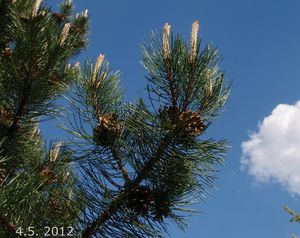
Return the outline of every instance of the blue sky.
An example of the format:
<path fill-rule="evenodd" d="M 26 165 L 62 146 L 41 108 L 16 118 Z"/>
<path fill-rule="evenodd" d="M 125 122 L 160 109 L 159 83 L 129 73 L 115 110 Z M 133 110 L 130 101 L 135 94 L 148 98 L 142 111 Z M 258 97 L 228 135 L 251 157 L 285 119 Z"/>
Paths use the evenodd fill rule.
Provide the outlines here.
<path fill-rule="evenodd" d="M 165 22 L 171 24 L 173 32 L 181 33 L 188 40 L 192 22 L 197 18 L 200 23 L 200 34 L 204 42 L 213 42 L 221 51 L 223 58 L 221 66 L 225 71 L 227 80 L 232 82 L 232 92 L 226 111 L 207 132 L 209 137 L 229 139 L 231 147 L 225 158 L 225 164 L 220 169 L 216 183 L 216 189 L 206 202 L 198 204 L 194 207 L 203 213 L 190 217 L 190 228 L 184 234 L 174 226 L 170 225 L 170 237 L 178 238 L 183 237 L 194 238 L 198 237 L 213 238 L 221 237 L 228 238 L 288 238 L 294 234 L 300 236 L 300 225 L 289 223 L 289 216 L 282 210 L 285 205 L 300 211 L 299 190 L 289 187 L 289 180 L 297 176 L 297 171 L 290 177 L 280 170 L 281 177 L 277 176 L 279 170 L 274 169 L 274 158 L 278 155 L 267 152 L 264 144 L 248 149 L 250 165 L 242 172 L 240 162 L 243 152 L 241 145 L 243 141 L 251 142 L 249 132 L 255 133 L 259 139 L 273 138 L 271 132 L 281 127 L 281 121 L 276 122 L 277 111 L 272 114 L 274 120 L 262 122 L 280 104 L 294 105 L 300 98 L 300 2 L 296 0 L 279 1 L 275 0 L 190 0 L 183 1 L 173 0 L 163 0 L 144 1 L 138 0 L 116 1 L 89 0 L 83 1 L 75 0 L 76 10 L 81 11 L 87 8 L 91 17 L 90 38 L 89 48 L 82 54 L 81 58 L 95 58 L 102 52 L 110 62 L 113 69 L 119 69 L 122 73 L 122 84 L 127 94 L 126 100 L 135 100 L 138 91 L 143 92 L 145 85 L 145 72 L 139 61 L 141 57 L 140 48 L 142 40 L 149 37 L 151 30 L 160 30 Z M 262 180 L 254 157 L 257 151 L 264 151 L 264 169 L 270 171 Z M 53 130 L 50 121 L 41 126 L 48 138 L 60 137 L 59 131 Z M 289 160 L 276 160 L 279 167 L 290 167 L 298 160 L 295 156 Z M 283 115 L 291 107 L 286 106 L 282 110 Z M 269 128 L 269 137 L 265 136 L 265 128 Z M 289 143 L 288 139 L 282 142 L 283 147 Z M 290 124 L 296 120 L 284 119 Z M 277 149 L 281 144 L 277 141 Z M 49 1 L 55 5 L 56 1 Z M 295 145 L 299 145 L 300 139 Z"/>

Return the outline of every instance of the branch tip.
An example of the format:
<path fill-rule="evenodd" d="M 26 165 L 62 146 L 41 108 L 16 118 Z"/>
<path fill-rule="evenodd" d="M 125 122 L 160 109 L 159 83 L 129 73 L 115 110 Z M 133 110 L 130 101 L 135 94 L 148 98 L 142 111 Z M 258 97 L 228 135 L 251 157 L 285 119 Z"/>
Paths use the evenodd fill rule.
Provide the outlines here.
<path fill-rule="evenodd" d="M 170 52 L 169 40 L 170 34 L 170 30 L 171 26 L 167 23 L 166 23 L 163 28 L 163 54 L 164 58 L 167 58 L 169 56 Z"/>
<path fill-rule="evenodd" d="M 197 46 L 197 42 L 199 27 L 199 22 L 197 19 L 192 25 L 191 37 L 190 42 L 190 59 L 193 60 L 194 60 L 196 56 Z"/>
<path fill-rule="evenodd" d="M 67 37 L 69 33 L 69 31 L 71 27 L 71 23 L 66 23 L 64 26 L 62 31 L 60 35 L 59 44 L 62 46 L 67 38 Z"/>
<path fill-rule="evenodd" d="M 102 54 L 101 53 L 98 57 L 94 67 L 94 69 L 92 77 L 92 82 L 95 82 L 97 78 L 97 74 L 98 74 L 103 63 L 105 56 Z"/>
<path fill-rule="evenodd" d="M 41 3 L 42 3 L 42 0 L 36 0 L 33 6 L 32 11 L 32 17 L 35 17 L 36 16 Z"/>

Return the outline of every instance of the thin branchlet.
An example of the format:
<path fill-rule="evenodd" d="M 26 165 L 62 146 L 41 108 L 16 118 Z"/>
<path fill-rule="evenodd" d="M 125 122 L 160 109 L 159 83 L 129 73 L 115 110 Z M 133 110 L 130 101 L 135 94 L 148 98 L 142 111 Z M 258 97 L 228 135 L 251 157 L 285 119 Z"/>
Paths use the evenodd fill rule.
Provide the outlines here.
<path fill-rule="evenodd" d="M 104 60 L 104 55 L 100 54 L 94 66 L 91 77 L 90 81 L 91 83 L 91 92 L 93 107 L 95 110 L 98 123 L 98 126 L 104 125 L 109 126 L 109 123 L 106 117 L 102 114 L 99 101 L 97 94 L 102 83 L 104 83 L 104 79 L 106 78 L 107 73 L 105 69 L 102 75 L 102 77 L 98 77 L 102 67 Z M 128 173 L 123 165 L 121 156 L 118 152 L 114 147 L 110 146 L 109 148 L 110 148 L 114 158 L 116 161 L 119 169 L 122 174 L 125 181 L 127 184 L 130 180 L 130 178 L 128 174 Z"/>

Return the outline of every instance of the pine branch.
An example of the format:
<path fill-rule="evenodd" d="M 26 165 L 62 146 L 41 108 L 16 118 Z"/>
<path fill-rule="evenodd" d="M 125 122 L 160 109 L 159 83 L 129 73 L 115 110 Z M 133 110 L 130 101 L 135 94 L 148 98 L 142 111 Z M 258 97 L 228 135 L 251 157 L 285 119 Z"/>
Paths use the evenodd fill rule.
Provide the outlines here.
<path fill-rule="evenodd" d="M 119 169 L 121 172 L 125 181 L 125 184 L 129 184 L 127 183 L 131 182 L 131 180 L 129 176 L 127 171 L 123 165 L 121 156 L 115 148 L 111 147 L 112 154 L 116 161 Z"/>
<path fill-rule="evenodd" d="M 122 187 L 122 186 L 115 182 L 106 171 L 101 171 L 104 178 L 107 179 L 108 182 L 112 184 L 112 185 L 118 189 L 121 189 Z"/>
<path fill-rule="evenodd" d="M 23 79 L 25 83 L 24 89 L 23 89 L 21 98 L 20 103 L 17 110 L 12 123 L 7 132 L 6 136 L 8 136 L 14 133 L 17 127 L 17 125 L 21 117 L 23 116 L 25 107 L 26 107 L 30 96 L 31 90 L 31 84 L 35 77 L 35 75 L 33 72 L 33 70 L 36 65 L 36 61 L 35 57 L 36 53 L 35 44 L 35 39 L 33 36 L 31 43 L 31 55 L 32 57 L 29 64 L 28 71 L 27 70 L 26 75 Z"/>
<path fill-rule="evenodd" d="M 139 172 L 137 176 L 133 182 L 133 186 L 136 186 L 140 184 L 144 178 L 146 178 L 153 168 L 158 162 L 161 158 L 161 157 L 167 148 L 173 140 L 174 136 L 175 133 L 176 135 L 176 130 L 175 132 L 171 132 L 166 135 L 161 141 L 156 153 L 150 159 Z"/>
<path fill-rule="evenodd" d="M 14 134 L 15 130 L 17 129 L 17 125 L 21 117 L 23 116 L 24 110 L 28 102 L 29 96 L 30 98 L 31 84 L 31 79 L 30 81 L 31 71 L 32 67 L 30 66 L 30 70 L 29 70 L 26 78 L 24 79 L 25 83 L 25 87 L 23 91 L 23 96 L 22 94 L 21 100 L 16 113 L 14 117 L 13 121 L 6 134 L 6 136 L 8 136 Z M 31 65 L 33 64 L 29 64 Z"/>
<path fill-rule="evenodd" d="M 5 2 L 9 2 L 8 21 L 2 22 L 4 17 L 0 16 L 0 26 L 5 25 L 5 35 L 0 37 L 0 48 L 5 47 L 4 51 L 0 49 L 0 136 L 6 138 L 1 154 L 8 156 L 12 159 L 4 164 L 6 174 L 5 181 L 1 184 L 0 221 L 0 227 L 12 233 L 15 238 L 14 225 L 7 221 L 17 222 L 20 226 L 34 225 L 39 230 L 45 225 L 75 224 L 75 213 L 80 211 L 76 203 L 76 209 L 72 207 L 72 190 L 75 186 L 75 181 L 68 169 L 69 159 L 73 157 L 70 152 L 65 154 L 62 163 L 53 163 L 57 160 L 58 150 L 52 151 L 52 158 L 50 162 L 46 149 L 42 147 L 41 139 L 34 129 L 32 121 L 36 122 L 38 116 L 45 116 L 52 112 L 49 107 L 62 88 L 62 84 L 71 83 L 71 71 L 65 74 L 66 65 L 69 59 L 84 46 L 83 42 L 85 35 L 87 20 L 84 15 L 77 18 L 64 15 L 66 21 L 73 19 L 74 26 L 70 32 L 66 29 L 70 29 L 71 23 L 69 23 L 64 31 L 61 31 L 63 24 L 55 19 L 50 8 L 44 7 L 40 8 L 41 1 L 5 1 L 0 1 L 0 15 L 2 15 L 2 7 Z M 67 1 L 64 5 L 69 4 L 71 10 L 71 2 Z"/>
<path fill-rule="evenodd" d="M 97 96 L 98 91 L 101 86 L 103 83 L 107 74 L 105 70 L 102 74 L 98 74 L 101 72 L 101 68 L 104 60 L 104 55 L 100 54 L 95 64 L 91 79 L 90 78 L 91 91 L 91 95 L 93 107 L 95 111 L 98 122 L 98 126 L 102 124 L 102 120 L 105 120 L 103 115 L 101 111 L 99 100 Z M 131 181 L 130 177 L 129 177 L 128 173 L 122 163 L 122 159 L 120 154 L 118 152 L 113 146 L 109 146 L 110 149 L 112 153 L 113 157 L 117 164 L 119 169 L 122 174 L 125 181 L 125 184 Z"/>
<path fill-rule="evenodd" d="M 124 201 L 124 199 L 127 197 L 129 190 L 139 185 L 148 175 L 151 171 L 155 165 L 161 158 L 161 157 L 165 150 L 172 141 L 172 140 L 174 133 L 169 133 L 171 134 L 166 135 L 164 139 L 163 138 L 154 156 L 153 155 L 150 159 L 141 170 L 136 177 L 131 183 L 127 184 L 127 189 L 123 192 L 115 199 L 111 202 L 111 203 L 105 210 L 89 227 L 84 230 L 82 234 L 82 238 L 88 238 L 93 236 L 102 225 L 104 225 L 107 220 L 109 220 L 112 215 L 119 210 Z"/>
<path fill-rule="evenodd" d="M 207 110 L 207 122 L 223 105 L 228 97 L 227 89 L 223 90 L 223 77 L 220 70 L 215 70 L 215 75 L 206 75 L 205 70 L 215 69 L 217 61 L 216 52 L 208 48 L 200 53 L 197 35 L 199 25 L 197 20 L 193 25 L 190 48 L 178 37 L 171 52 L 169 44 L 169 25 L 165 25 L 162 45 L 154 41 L 150 43 L 154 49 L 145 45 L 144 49 L 144 64 L 150 75 L 149 79 L 151 90 L 158 98 L 159 105 L 162 110 L 157 114 L 149 114 L 149 118 L 137 118 L 133 120 L 148 121 L 154 122 L 154 131 L 158 126 L 161 132 L 165 134 L 157 145 L 155 141 L 148 146 L 152 149 L 144 148 L 143 143 L 145 143 L 150 135 L 145 132 L 146 141 L 140 138 L 133 142 L 141 146 L 140 157 L 130 159 L 138 172 L 133 180 L 126 184 L 124 188 L 115 199 L 111 200 L 108 206 L 93 218 L 90 224 L 82 232 L 83 238 L 90 238 L 109 225 L 109 221 L 121 213 L 123 206 L 134 188 L 141 187 L 142 182 L 146 179 L 152 189 L 158 192 L 157 198 L 166 194 L 170 206 L 166 210 L 165 217 L 171 217 L 171 207 L 188 194 L 197 197 L 193 194 L 200 185 L 201 192 L 205 190 L 204 186 L 211 187 L 213 178 L 211 174 L 213 166 L 218 157 L 207 156 L 208 160 L 203 169 L 199 167 L 201 155 L 196 153 L 188 155 L 188 150 L 198 150 L 195 139 L 207 129 L 198 110 Z M 170 155 L 175 161 L 168 161 L 179 168 L 176 172 L 172 166 L 168 168 L 169 162 L 161 160 L 171 151 Z M 146 130 L 146 124 L 139 127 L 138 123 L 132 126 L 133 132 L 140 130 Z M 178 183 L 185 183 L 185 185 L 172 184 L 171 175 L 179 177 Z M 177 145 L 172 150 L 169 145 L 176 140 Z M 162 215 L 158 215 L 158 224 L 162 223 Z M 179 148 L 181 144 L 186 153 L 181 153 Z M 144 157 L 149 159 L 143 164 L 139 159 L 143 161 Z M 120 170 L 122 171 L 122 164 L 118 164 Z M 142 155 L 150 151 L 150 155 Z M 171 104 L 173 108 L 165 107 Z M 163 105 L 159 102 L 163 98 Z M 186 160 L 182 157 L 191 157 Z M 194 142 L 195 148 L 191 148 Z M 214 85 L 210 88 L 212 81 Z M 158 136 L 157 133 L 151 136 Z M 179 158 L 179 162 L 174 158 Z M 123 177 L 127 176 L 123 172 Z M 183 204 L 188 204 L 187 200 Z M 209 89 L 206 89 L 208 83 Z M 221 148 L 221 144 L 217 145 Z"/>

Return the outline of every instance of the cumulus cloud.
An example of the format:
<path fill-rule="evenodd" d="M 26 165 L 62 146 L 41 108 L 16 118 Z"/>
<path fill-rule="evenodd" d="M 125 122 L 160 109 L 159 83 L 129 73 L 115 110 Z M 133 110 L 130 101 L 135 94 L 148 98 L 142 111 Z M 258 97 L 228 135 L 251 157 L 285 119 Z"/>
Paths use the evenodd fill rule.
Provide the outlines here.
<path fill-rule="evenodd" d="M 242 155 L 241 160 L 242 168 L 245 170 L 257 180 L 261 182 L 274 181 L 279 183 L 292 194 L 300 196 L 300 100 L 294 105 L 280 104 L 272 111 L 271 115 L 267 116 L 258 126 L 258 131 L 250 134 L 249 136 L 249 140 L 242 143 Z"/>

